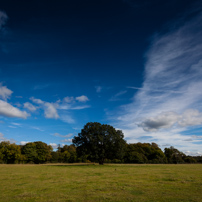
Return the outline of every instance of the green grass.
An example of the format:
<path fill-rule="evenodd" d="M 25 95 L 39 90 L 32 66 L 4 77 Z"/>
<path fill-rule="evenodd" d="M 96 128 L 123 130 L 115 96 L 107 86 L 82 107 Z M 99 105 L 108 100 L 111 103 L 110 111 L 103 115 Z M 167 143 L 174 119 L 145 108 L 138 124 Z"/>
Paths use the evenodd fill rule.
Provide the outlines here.
<path fill-rule="evenodd" d="M 154 201 L 152 202 L 164 201 L 168 202 L 173 201 L 202 201 L 202 164 L 180 165 L 106 165 L 102 166 L 96 165 L 62 165 L 0 165 L 0 201 L 6 202 L 13 201 L 17 202 L 26 201 L 34 201 L 38 202 L 43 201 L 55 202 L 60 201 L 120 201 L 122 202 L 127 201 Z"/>

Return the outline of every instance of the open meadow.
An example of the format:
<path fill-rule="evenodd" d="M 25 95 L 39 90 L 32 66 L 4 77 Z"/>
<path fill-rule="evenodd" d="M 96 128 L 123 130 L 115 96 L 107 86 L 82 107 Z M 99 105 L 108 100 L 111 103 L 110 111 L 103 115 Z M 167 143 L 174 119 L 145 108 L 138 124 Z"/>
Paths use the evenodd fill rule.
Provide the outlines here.
<path fill-rule="evenodd" d="M 97 165 L 69 164 L 58 164 L 54 165 L 48 164 L 43 165 L 0 165 L 0 201 L 7 202 L 13 201 L 17 202 L 26 201 L 50 201 L 51 202 L 64 201 L 146 201 L 202 201 L 202 164 L 154 165 L 105 165 L 101 166 Z"/>

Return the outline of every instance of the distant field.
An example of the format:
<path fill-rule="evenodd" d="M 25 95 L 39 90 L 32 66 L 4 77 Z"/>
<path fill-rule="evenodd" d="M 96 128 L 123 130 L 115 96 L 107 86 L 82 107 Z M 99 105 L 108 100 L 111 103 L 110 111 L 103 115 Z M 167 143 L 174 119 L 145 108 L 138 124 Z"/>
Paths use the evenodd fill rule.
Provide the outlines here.
<path fill-rule="evenodd" d="M 168 202 L 173 201 L 202 201 L 202 165 L 198 164 L 186 165 L 106 165 L 102 166 L 96 165 L 62 165 L 59 164 L 55 165 L 0 165 L 0 201 L 6 202 L 13 201 L 17 202 L 26 201 L 34 201 L 38 202 L 43 201 L 55 202 L 60 201 L 145 201 L 164 201 Z"/>

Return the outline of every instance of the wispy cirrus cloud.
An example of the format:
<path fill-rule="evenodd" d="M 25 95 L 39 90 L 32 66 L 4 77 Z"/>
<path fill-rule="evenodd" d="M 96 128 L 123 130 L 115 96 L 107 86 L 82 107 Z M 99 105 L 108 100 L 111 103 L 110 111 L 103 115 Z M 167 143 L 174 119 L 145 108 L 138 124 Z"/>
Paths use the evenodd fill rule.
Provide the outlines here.
<path fill-rule="evenodd" d="M 109 99 L 109 101 L 117 101 L 121 99 L 120 97 L 128 92 L 125 90 L 123 91 L 121 91 L 116 94 Z"/>
<path fill-rule="evenodd" d="M 74 118 L 69 114 L 65 113 L 67 112 L 62 112 L 60 115 L 60 119 L 64 122 L 70 124 L 74 124 L 75 122 Z"/>
<path fill-rule="evenodd" d="M 0 31 L 2 28 L 6 23 L 8 19 L 8 17 L 6 13 L 0 10 Z"/>
<path fill-rule="evenodd" d="M 31 127 L 31 128 L 42 132 L 46 130 L 41 129 L 41 128 L 34 126 Z"/>
<path fill-rule="evenodd" d="M 162 145 L 166 143 L 174 146 L 177 145 L 183 147 L 184 150 L 190 150 L 196 147 L 202 154 L 202 149 L 192 141 L 185 143 L 185 139 L 190 138 L 182 133 L 189 127 L 201 127 L 202 121 L 202 91 L 200 90 L 202 87 L 202 31 L 202 12 L 201 12 L 186 23 L 164 35 L 156 35 L 153 40 L 150 48 L 146 55 L 146 59 L 144 81 L 141 88 L 131 87 L 137 91 L 133 98 L 133 102 L 121 108 L 123 112 L 118 118 L 119 124 L 123 127 L 127 138 L 132 141 L 138 141 L 143 136 L 152 136 L 149 141 L 154 141 Z"/>
<path fill-rule="evenodd" d="M 72 135 L 74 134 L 70 133 L 66 135 L 62 135 L 58 133 L 54 133 L 54 136 L 59 137 L 65 138 L 70 137 L 74 136 Z"/>

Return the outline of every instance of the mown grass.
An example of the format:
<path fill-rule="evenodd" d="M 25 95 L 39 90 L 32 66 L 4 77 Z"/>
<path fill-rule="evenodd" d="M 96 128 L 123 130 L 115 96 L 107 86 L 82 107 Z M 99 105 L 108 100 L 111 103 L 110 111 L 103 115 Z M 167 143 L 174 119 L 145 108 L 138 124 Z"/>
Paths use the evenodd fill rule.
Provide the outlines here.
<path fill-rule="evenodd" d="M 38 202 L 43 201 L 55 202 L 60 201 L 137 201 L 164 201 L 168 202 L 173 201 L 202 201 L 202 165 L 198 164 L 194 164 L 190 165 L 106 165 L 102 166 L 96 165 L 0 165 L 0 201 L 7 202 L 13 201 L 17 202 L 26 201 L 34 201 Z"/>

